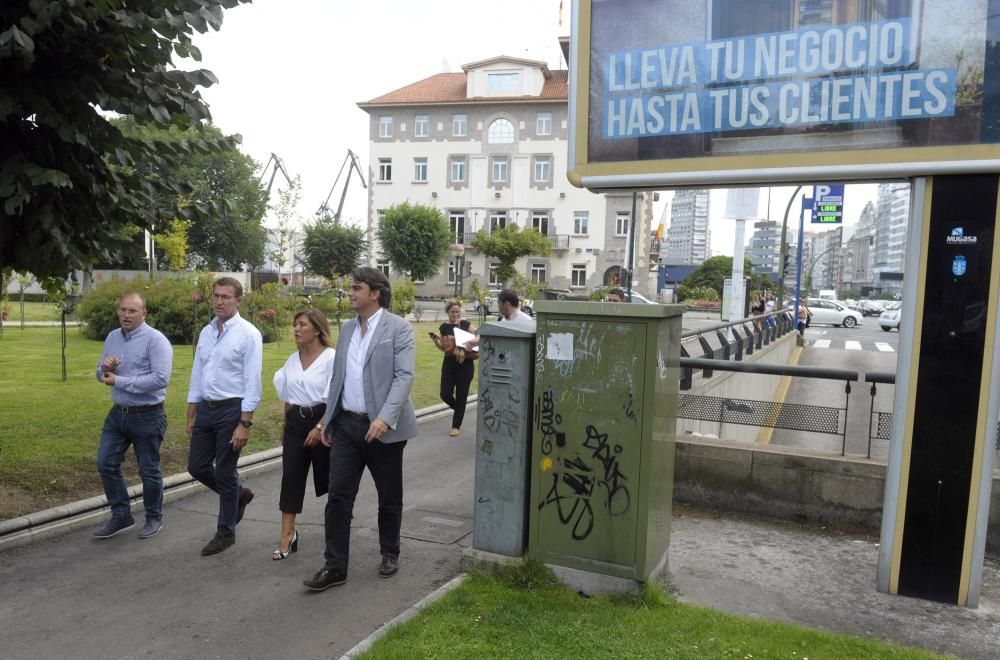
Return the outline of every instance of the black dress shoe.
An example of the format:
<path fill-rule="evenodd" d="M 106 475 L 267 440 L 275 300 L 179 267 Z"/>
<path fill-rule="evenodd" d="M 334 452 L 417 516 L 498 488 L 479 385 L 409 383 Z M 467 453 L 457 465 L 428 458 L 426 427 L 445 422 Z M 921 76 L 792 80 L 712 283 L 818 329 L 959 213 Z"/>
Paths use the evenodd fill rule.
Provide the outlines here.
<path fill-rule="evenodd" d="M 239 500 L 238 505 L 237 519 L 236 522 L 238 523 L 243 519 L 246 506 L 251 502 L 254 497 L 253 491 L 247 487 L 243 487 Z"/>
<path fill-rule="evenodd" d="M 333 586 L 338 586 L 344 584 L 347 578 L 346 573 L 339 572 L 335 572 L 328 568 L 324 568 L 311 577 L 303 581 L 304 586 L 313 591 L 324 591 Z"/>
<path fill-rule="evenodd" d="M 218 533 L 202 548 L 201 553 L 203 556 L 207 556 L 217 554 L 234 545 L 235 541 L 235 535 L 230 535 L 228 536 Z"/>
<path fill-rule="evenodd" d="M 390 577 L 398 572 L 399 567 L 398 562 L 398 558 L 391 555 L 384 554 L 386 555 L 382 555 L 382 560 L 379 569 L 379 575 L 382 577 Z"/>

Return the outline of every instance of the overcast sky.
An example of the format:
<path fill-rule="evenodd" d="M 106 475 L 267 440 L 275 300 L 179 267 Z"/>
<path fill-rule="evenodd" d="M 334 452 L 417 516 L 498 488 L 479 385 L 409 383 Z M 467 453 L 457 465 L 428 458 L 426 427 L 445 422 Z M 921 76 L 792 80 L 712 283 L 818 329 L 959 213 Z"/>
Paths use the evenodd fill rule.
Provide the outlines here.
<path fill-rule="evenodd" d="M 559 0 L 507 0 L 501 3 L 471 2 L 464 0 L 394 0 L 348 3 L 325 0 L 259 0 L 226 12 L 222 30 L 196 39 L 203 52 L 203 63 L 177 62 L 182 69 L 203 67 L 213 71 L 221 82 L 203 92 L 216 124 L 225 132 L 243 135 L 243 150 L 264 165 L 272 151 L 282 158 L 291 176 L 300 175 L 304 186 L 299 218 L 309 222 L 329 191 L 349 148 L 357 153 L 366 172 L 368 160 L 368 116 L 356 104 L 443 71 L 460 71 L 460 65 L 503 54 L 547 61 L 552 68 L 565 68 L 557 37 L 569 34 L 571 2 L 566 0 L 563 21 L 559 26 Z M 732 255 L 734 238 L 733 222 L 724 218 L 726 191 L 712 191 L 712 253 Z M 865 203 L 875 197 L 875 185 L 850 186 L 846 194 L 845 224 L 854 224 Z M 354 178 L 346 198 L 344 217 L 360 224 L 365 223 L 367 194 Z M 780 221 L 792 188 L 772 188 L 770 217 Z M 664 194 L 655 210 L 654 227 L 670 194 Z M 767 217 L 767 189 L 761 192 L 761 217 Z M 279 174 L 272 192 L 272 203 L 285 183 Z M 341 192 L 338 188 L 330 205 L 335 206 Z"/>
<path fill-rule="evenodd" d="M 547 61 L 554 68 L 564 68 L 557 37 L 569 34 L 569 0 L 565 4 L 563 27 L 559 26 L 559 0 L 505 0 L 502 4 L 461 0 L 386 0 L 379 2 L 336 2 L 332 0 L 258 0 L 226 12 L 221 32 L 200 36 L 196 42 L 203 51 L 203 62 L 178 61 L 179 69 L 206 68 L 216 73 L 220 83 L 203 91 L 215 124 L 227 133 L 239 133 L 244 137 L 243 150 L 264 165 L 272 151 L 282 157 L 291 176 L 301 175 L 303 184 L 302 219 L 309 221 L 328 193 L 349 148 L 359 155 L 365 172 L 368 161 L 368 116 L 356 104 L 443 71 L 460 71 L 463 64 L 503 54 Z M 353 178 L 345 203 L 344 217 L 365 223 L 367 194 Z M 270 198 L 276 203 L 280 176 Z M 336 206 L 339 189 L 330 205 Z"/>

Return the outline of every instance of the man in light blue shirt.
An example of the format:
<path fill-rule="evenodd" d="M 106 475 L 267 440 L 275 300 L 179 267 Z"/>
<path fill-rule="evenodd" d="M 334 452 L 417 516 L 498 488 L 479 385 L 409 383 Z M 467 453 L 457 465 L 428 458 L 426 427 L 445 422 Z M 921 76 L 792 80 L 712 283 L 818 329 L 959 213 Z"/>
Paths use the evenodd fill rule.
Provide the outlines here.
<path fill-rule="evenodd" d="M 113 405 L 106 417 L 100 440 L 97 462 L 106 496 L 112 510 L 112 518 L 92 534 L 97 538 L 109 538 L 134 526 L 127 487 L 120 468 L 129 445 L 133 446 L 143 486 L 145 524 L 138 537 L 143 539 L 155 536 L 162 527 L 163 482 L 160 461 L 160 448 L 167 425 L 164 403 L 172 366 L 172 348 L 165 336 L 145 323 L 146 307 L 145 299 L 137 293 L 130 293 L 120 298 L 118 312 L 121 327 L 108 334 L 96 373 L 97 379 L 111 388 Z"/>
<path fill-rule="evenodd" d="M 213 284 L 213 306 L 216 316 L 200 333 L 191 374 L 187 403 L 187 432 L 191 440 L 187 470 L 193 477 L 219 494 L 220 504 L 216 535 L 202 548 L 201 555 L 214 555 L 235 544 L 235 529 L 254 493 L 240 484 L 236 465 L 242 449 L 248 441 L 254 412 L 261 401 L 262 335 L 254 325 L 240 316 L 238 312 L 243 295 L 242 283 L 232 277 L 222 277 Z"/>

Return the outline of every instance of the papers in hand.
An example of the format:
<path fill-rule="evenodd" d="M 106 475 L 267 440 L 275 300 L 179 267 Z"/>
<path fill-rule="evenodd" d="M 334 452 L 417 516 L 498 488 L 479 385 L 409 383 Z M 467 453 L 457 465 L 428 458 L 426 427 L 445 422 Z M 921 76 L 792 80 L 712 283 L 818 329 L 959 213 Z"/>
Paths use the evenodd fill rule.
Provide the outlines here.
<path fill-rule="evenodd" d="M 467 342 L 475 339 L 475 335 L 458 327 L 454 327 L 454 333 L 456 346 L 464 348 Z M 468 350 L 478 351 L 478 347 L 474 347 Z"/>

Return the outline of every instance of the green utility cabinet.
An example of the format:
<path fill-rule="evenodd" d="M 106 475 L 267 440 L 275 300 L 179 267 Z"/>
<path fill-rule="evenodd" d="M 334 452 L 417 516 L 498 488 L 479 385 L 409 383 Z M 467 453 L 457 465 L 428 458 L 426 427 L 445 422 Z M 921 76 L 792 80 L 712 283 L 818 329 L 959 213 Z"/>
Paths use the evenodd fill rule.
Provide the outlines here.
<path fill-rule="evenodd" d="M 673 484 L 678 368 L 683 305 L 536 301 L 537 329 L 534 368 L 534 392 L 530 474 L 529 556 L 546 563 L 643 582 L 664 568 L 669 541 Z"/>
<path fill-rule="evenodd" d="M 486 323 L 480 329 L 479 387 L 477 413 L 473 547 L 478 550 L 518 557 L 523 556 L 527 537 L 528 463 L 530 459 L 532 384 L 535 326 L 533 322 Z"/>

